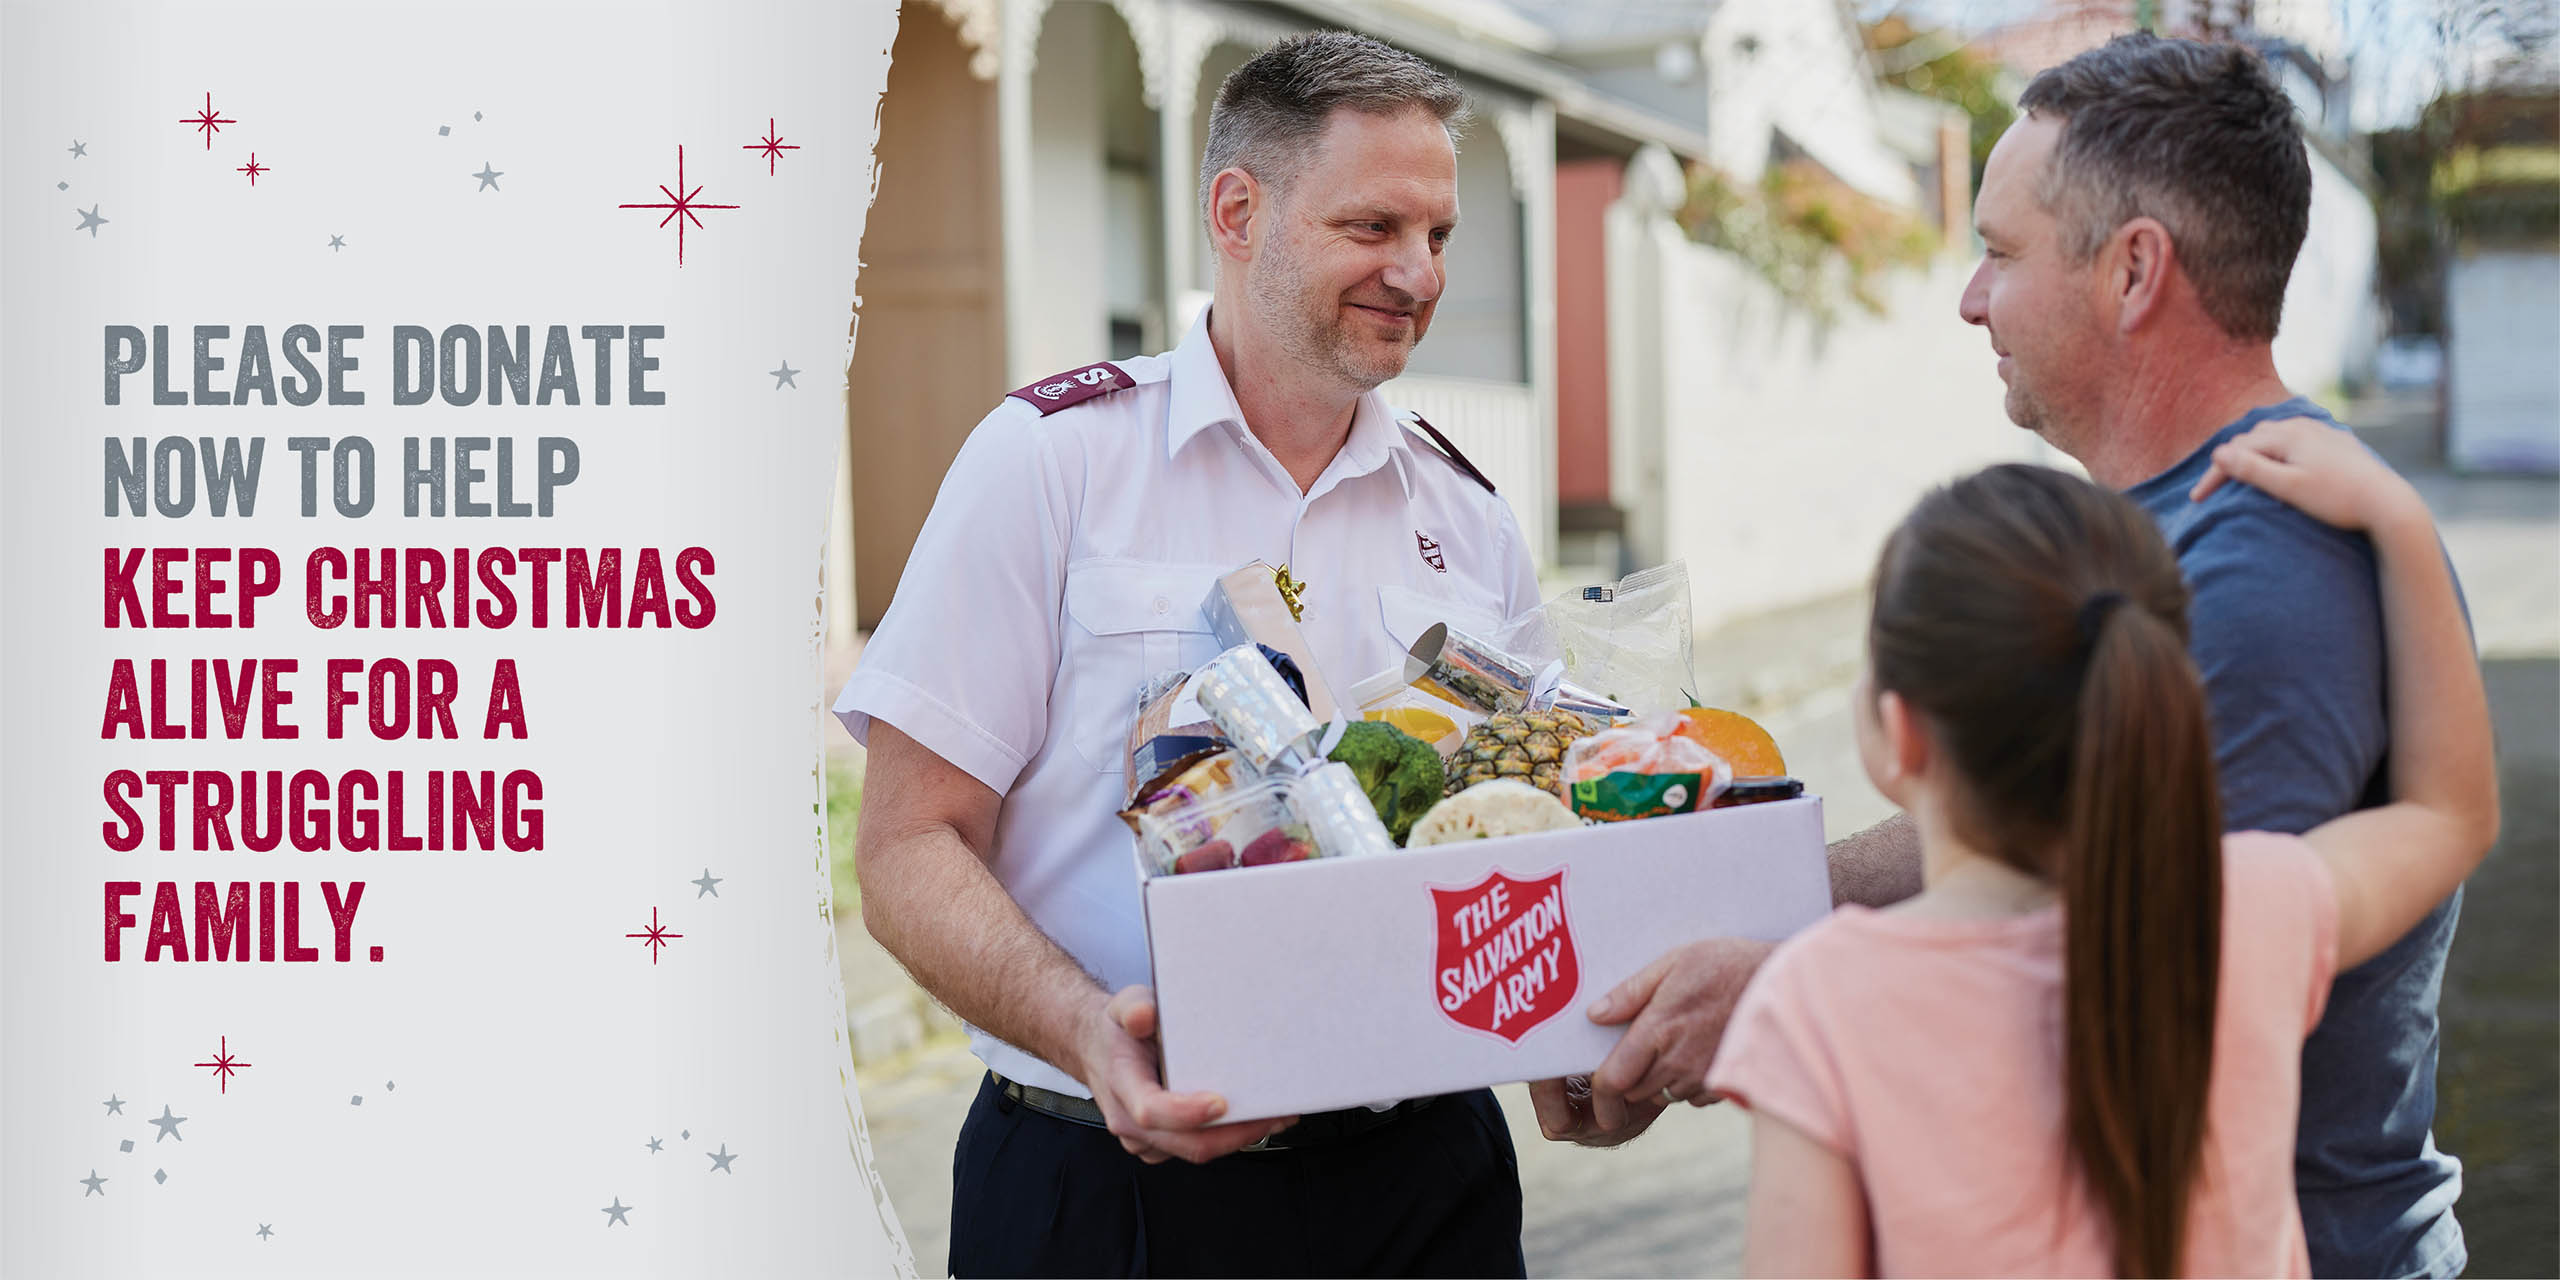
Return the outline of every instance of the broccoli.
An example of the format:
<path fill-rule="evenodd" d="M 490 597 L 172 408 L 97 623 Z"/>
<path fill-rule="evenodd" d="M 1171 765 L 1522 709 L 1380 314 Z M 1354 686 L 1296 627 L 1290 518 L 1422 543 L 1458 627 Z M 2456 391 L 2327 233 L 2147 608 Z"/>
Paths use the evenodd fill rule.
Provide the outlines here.
<path fill-rule="evenodd" d="M 1441 799 L 1446 786 L 1442 757 L 1429 745 L 1380 720 L 1350 723 L 1329 757 L 1350 767 L 1397 845 L 1403 847 L 1415 821 Z"/>

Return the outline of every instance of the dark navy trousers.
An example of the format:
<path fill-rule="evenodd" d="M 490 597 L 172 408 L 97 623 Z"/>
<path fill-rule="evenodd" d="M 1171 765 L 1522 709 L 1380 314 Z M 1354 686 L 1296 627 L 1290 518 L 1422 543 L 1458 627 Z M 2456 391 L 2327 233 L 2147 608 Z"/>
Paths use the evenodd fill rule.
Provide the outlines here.
<path fill-rule="evenodd" d="M 1177 1160 L 1151 1166 L 1126 1152 L 1108 1131 L 1050 1116 L 1005 1099 L 989 1076 L 974 1099 L 955 1151 L 949 1266 L 952 1276 L 1523 1276 L 1522 1201 L 1515 1153 L 1497 1102 L 1486 1089 L 1450 1096 L 1374 1131 L 1341 1142 L 1300 1149 L 1239 1153 L 1200 1166 Z"/>

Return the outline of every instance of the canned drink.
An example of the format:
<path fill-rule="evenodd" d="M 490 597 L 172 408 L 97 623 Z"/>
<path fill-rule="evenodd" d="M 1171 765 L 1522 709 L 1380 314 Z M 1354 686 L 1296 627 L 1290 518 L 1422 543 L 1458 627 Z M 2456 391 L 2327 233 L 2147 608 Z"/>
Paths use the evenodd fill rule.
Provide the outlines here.
<path fill-rule="evenodd" d="M 1397 852 L 1397 847 L 1349 765 L 1328 762 L 1295 780 L 1289 792 L 1289 803 L 1301 822 L 1306 823 L 1319 855 L 1326 858 Z"/>
<path fill-rule="evenodd" d="M 1274 667 L 1251 644 L 1225 650 L 1191 677 L 1199 704 L 1230 743 L 1256 770 L 1293 772 L 1316 757 L 1312 746 L 1322 727 L 1307 706 L 1293 694 Z"/>

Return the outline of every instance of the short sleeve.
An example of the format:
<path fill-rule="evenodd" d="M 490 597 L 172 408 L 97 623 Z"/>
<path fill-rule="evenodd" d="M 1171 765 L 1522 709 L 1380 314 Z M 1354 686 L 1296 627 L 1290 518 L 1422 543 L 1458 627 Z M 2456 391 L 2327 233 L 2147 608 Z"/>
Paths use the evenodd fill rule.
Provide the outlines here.
<path fill-rule="evenodd" d="M 2338 907 L 2335 883 L 2326 863 L 2309 843 L 2295 836 L 2250 832 L 2226 836 L 2224 850 L 2225 947 L 2272 953 L 2227 959 L 2225 971 L 2244 966 L 2268 971 L 2301 973 L 2305 988 L 2302 1031 L 2306 1036 L 2321 1020 L 2337 969 Z"/>
<path fill-rule="evenodd" d="M 1009 399 L 974 429 L 947 472 L 887 609 L 833 708 L 853 737 L 867 743 L 872 722 L 885 721 L 1002 795 L 1042 747 L 1048 728 L 1048 702 L 1058 665 L 1064 568 L 1072 504 L 1041 421 L 1029 407 Z"/>
<path fill-rule="evenodd" d="M 2370 546 L 2251 491 L 2193 536 L 2179 558 L 2192 592 L 2193 653 L 2210 699 L 2227 829 L 2299 833 L 2356 808 L 2381 765 L 2388 745 L 2380 605 Z"/>
<path fill-rule="evenodd" d="M 1779 946 L 1750 981 L 1730 1020 L 1707 1078 L 1708 1088 L 1745 1108 L 1787 1123 L 1824 1147 L 1846 1157 L 1856 1152 L 1839 1065 L 1820 1033 L 1813 1002 L 1819 998 L 1818 977 L 1809 962 L 1830 921 L 1824 921 Z"/>
<path fill-rule="evenodd" d="M 1495 498 L 1499 513 L 1497 517 L 1506 564 L 1507 581 L 1503 609 L 1506 622 L 1515 621 L 1537 609 L 1543 604 L 1536 563 L 1527 550 L 1526 539 L 1508 502 Z"/>

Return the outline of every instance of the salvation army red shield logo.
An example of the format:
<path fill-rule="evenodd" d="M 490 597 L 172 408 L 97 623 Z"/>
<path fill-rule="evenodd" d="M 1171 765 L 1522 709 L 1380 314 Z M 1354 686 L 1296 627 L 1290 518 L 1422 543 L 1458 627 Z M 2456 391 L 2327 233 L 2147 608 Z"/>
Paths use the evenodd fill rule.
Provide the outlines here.
<path fill-rule="evenodd" d="M 1435 956 L 1434 999 L 1443 1014 L 1462 1027 L 1514 1043 L 1568 1007 L 1579 987 L 1578 960 L 1570 930 L 1564 894 L 1564 867 L 1546 876 L 1526 881 L 1495 870 L 1474 885 L 1456 889 L 1432 887 L 1438 938 Z"/>

